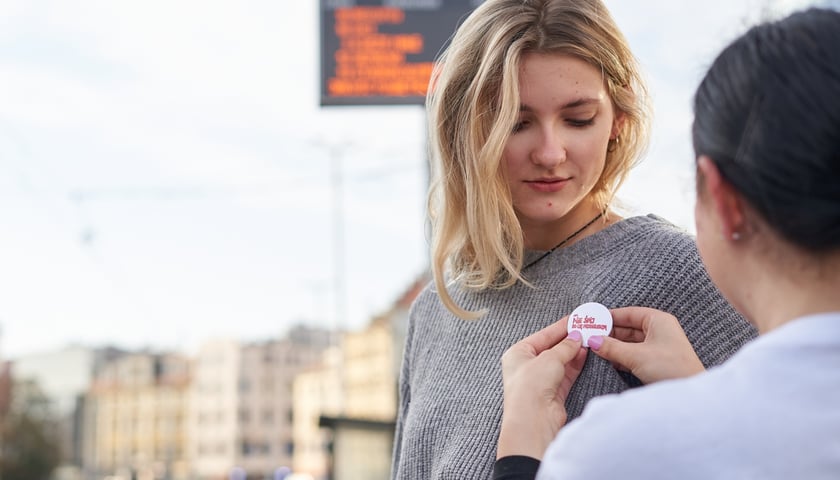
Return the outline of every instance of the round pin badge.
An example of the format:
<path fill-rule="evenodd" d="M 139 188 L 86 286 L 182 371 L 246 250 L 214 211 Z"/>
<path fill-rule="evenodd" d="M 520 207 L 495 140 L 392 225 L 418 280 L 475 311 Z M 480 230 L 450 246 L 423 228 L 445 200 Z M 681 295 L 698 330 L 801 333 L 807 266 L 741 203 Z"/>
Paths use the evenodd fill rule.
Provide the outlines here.
<path fill-rule="evenodd" d="M 567 331 L 571 331 L 576 330 L 580 332 L 582 337 L 582 346 L 587 347 L 590 336 L 608 336 L 612 330 L 613 324 L 613 320 L 610 311 L 602 304 L 595 302 L 589 302 L 579 306 L 569 315 L 567 327 Z"/>

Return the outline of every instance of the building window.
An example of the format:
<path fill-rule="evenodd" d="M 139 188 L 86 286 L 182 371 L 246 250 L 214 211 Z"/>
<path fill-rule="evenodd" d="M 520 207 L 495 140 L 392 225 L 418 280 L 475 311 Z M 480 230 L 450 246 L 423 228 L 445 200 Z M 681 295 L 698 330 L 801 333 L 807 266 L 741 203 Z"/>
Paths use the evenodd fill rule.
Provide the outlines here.
<path fill-rule="evenodd" d="M 245 378 L 241 378 L 239 382 L 238 388 L 240 393 L 246 393 L 250 391 L 250 387 L 251 387 L 249 379 Z"/>
<path fill-rule="evenodd" d="M 274 414 L 273 410 L 269 410 L 267 409 L 263 411 L 262 420 L 263 423 L 268 425 L 273 424 L 274 418 Z"/>
<path fill-rule="evenodd" d="M 243 408 L 239 410 L 239 420 L 240 424 L 248 424 L 250 421 L 250 411 L 247 409 Z"/>

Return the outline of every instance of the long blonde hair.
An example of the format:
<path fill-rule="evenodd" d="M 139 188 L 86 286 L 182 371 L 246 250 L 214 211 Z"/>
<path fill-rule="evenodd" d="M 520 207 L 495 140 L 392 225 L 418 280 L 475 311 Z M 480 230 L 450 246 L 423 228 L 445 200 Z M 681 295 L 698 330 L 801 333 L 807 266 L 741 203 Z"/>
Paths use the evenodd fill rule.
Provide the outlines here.
<path fill-rule="evenodd" d="M 478 319 L 484 312 L 466 310 L 457 305 L 447 291 L 446 278 L 464 288 L 477 290 L 506 288 L 520 281 L 524 249 L 523 234 L 513 207 L 510 191 L 500 167 L 505 145 L 517 119 L 519 107 L 518 67 L 525 52 L 572 54 L 588 62 L 603 72 L 607 89 L 617 114 L 624 116 L 618 142 L 610 146 L 603 173 L 590 194 L 600 208 L 605 209 L 647 143 L 649 116 L 646 89 L 635 60 L 623 35 L 601 0 L 487 0 L 476 9 L 457 30 L 449 46 L 440 56 L 432 76 L 427 101 L 431 160 L 431 186 L 429 194 L 429 212 L 432 230 L 432 271 L 436 288 L 443 304 L 456 315 L 465 319 Z"/>

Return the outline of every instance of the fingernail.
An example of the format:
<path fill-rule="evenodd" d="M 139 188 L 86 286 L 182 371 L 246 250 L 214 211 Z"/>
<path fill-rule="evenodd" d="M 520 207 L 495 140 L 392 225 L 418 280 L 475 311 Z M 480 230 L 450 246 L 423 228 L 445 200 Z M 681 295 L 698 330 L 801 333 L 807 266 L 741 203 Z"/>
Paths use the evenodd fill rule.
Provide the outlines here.
<path fill-rule="evenodd" d="M 604 341 L 604 337 L 602 336 L 593 336 L 589 338 L 587 343 L 590 348 L 594 350 L 599 350 L 602 345 Z"/>
<path fill-rule="evenodd" d="M 576 330 L 572 330 L 568 335 L 567 338 L 571 339 L 574 341 L 581 341 L 582 337 L 580 332 Z"/>

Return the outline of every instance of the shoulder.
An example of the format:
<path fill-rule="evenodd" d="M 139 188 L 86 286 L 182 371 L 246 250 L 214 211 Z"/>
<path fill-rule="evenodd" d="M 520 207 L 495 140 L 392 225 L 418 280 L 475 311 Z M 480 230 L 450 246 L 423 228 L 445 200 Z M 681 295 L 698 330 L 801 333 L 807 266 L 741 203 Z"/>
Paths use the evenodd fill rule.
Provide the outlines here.
<path fill-rule="evenodd" d="M 458 318 L 443 304 L 438 293 L 438 287 L 432 280 L 425 285 L 410 306 L 408 314 L 408 336 L 411 337 L 427 335 L 432 332 L 448 331 L 454 328 L 458 323 L 454 321 Z M 450 290 L 450 294 L 455 294 L 455 301 L 459 302 L 457 287 Z"/>
<path fill-rule="evenodd" d="M 687 379 L 660 382 L 638 389 L 634 389 L 618 394 L 596 398 L 588 405 L 580 419 L 566 432 L 573 438 L 584 431 L 603 430 L 611 430 L 622 439 L 642 439 L 667 435 L 672 426 L 685 425 L 683 415 L 697 415 L 698 411 L 690 407 L 692 403 L 699 402 L 698 393 L 707 392 L 707 373 Z M 657 442 L 655 448 L 662 448 L 661 443 Z"/>
<path fill-rule="evenodd" d="M 636 266 L 648 262 L 661 262 L 666 259 L 697 255 L 694 239 L 687 232 L 664 219 L 655 215 L 630 217 L 620 220 L 564 249 L 561 255 L 553 255 L 534 271 L 544 271 L 550 275 L 557 271 L 581 268 L 606 268 L 610 270 Z"/>
<path fill-rule="evenodd" d="M 658 216 L 650 215 L 626 218 L 610 226 L 593 236 L 593 240 L 599 242 L 604 252 L 602 258 L 613 272 L 624 272 L 629 275 L 640 276 L 637 281 L 663 276 L 668 277 L 678 272 L 693 278 L 704 277 L 705 273 L 696 245 L 695 238 L 683 229 Z"/>
<path fill-rule="evenodd" d="M 677 226 L 663 218 L 650 213 L 649 215 L 629 218 L 621 222 L 627 224 L 626 230 L 633 241 L 628 244 L 629 249 L 641 252 L 654 252 L 658 254 L 658 258 L 663 258 L 681 257 L 686 255 L 697 256 L 695 237 L 682 228 Z"/>
<path fill-rule="evenodd" d="M 444 306 L 440 298 L 438 291 L 438 287 L 435 283 L 433 277 L 425 284 L 412 303 L 409 309 L 409 321 L 413 323 L 416 319 L 421 318 L 425 319 L 436 318 L 448 311 Z M 453 293 L 453 289 L 449 287 L 449 294 L 457 293 L 457 288 Z"/>
<path fill-rule="evenodd" d="M 626 261 L 636 263 L 648 261 L 659 262 L 669 259 L 689 256 L 698 257 L 695 238 L 685 230 L 658 216 L 650 214 L 643 216 L 636 216 L 623 219 L 569 247 L 569 251 L 588 258 L 622 259 Z"/>
<path fill-rule="evenodd" d="M 544 478 L 582 479 L 587 478 L 679 478 L 678 472 L 692 461 L 691 456 L 701 453 L 715 439 L 707 437 L 706 432 L 725 430 L 717 413 L 716 401 L 709 401 L 708 379 L 699 376 L 689 379 L 662 383 L 596 398 L 589 402 L 581 416 L 564 427 L 549 447 L 543 460 Z"/>
<path fill-rule="evenodd" d="M 424 286 L 411 304 L 410 311 L 414 311 L 423 308 L 427 305 L 438 301 L 438 296 L 434 282 L 434 280 L 430 280 Z"/>
<path fill-rule="evenodd" d="M 599 397 L 588 403 L 582 415 L 562 429 L 545 454 L 540 479 L 589 480 L 602 478 L 695 479 L 726 478 L 835 478 L 840 462 L 834 443 L 822 439 L 835 439 L 840 415 L 836 407 L 840 394 L 837 389 L 837 349 L 817 347 L 838 346 L 837 338 L 816 337 L 794 327 L 773 332 L 749 344 L 725 363 L 693 377 L 657 383 L 618 394 Z"/>

